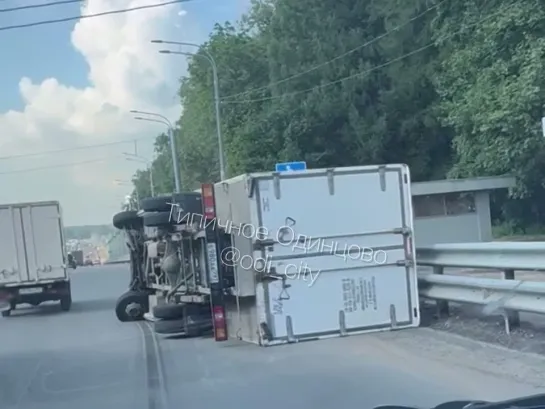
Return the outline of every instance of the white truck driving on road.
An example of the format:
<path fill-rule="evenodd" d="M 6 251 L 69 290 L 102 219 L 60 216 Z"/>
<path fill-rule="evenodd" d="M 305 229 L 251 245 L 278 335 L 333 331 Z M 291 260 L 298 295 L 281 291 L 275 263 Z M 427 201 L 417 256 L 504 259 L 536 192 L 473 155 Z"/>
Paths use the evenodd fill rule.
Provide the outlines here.
<path fill-rule="evenodd" d="M 72 302 L 70 282 L 66 265 L 66 254 L 64 242 L 63 224 L 60 203 L 53 201 L 40 202 L 0 205 L 0 273 L 0 309 L 4 317 L 8 317 L 18 304 L 26 303 L 36 306 L 45 301 L 59 301 L 63 311 L 69 311 Z"/>

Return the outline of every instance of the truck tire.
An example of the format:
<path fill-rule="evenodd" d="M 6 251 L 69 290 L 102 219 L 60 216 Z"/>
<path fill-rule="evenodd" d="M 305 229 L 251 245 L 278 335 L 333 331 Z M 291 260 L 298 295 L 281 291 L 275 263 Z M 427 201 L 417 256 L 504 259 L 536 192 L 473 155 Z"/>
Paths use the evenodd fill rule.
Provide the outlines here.
<path fill-rule="evenodd" d="M 197 337 L 213 329 L 213 325 L 211 320 L 195 319 L 187 316 L 183 318 L 173 319 L 161 319 L 154 322 L 154 331 L 158 334 L 169 335 L 178 334 L 182 334 L 186 337 Z"/>
<path fill-rule="evenodd" d="M 185 332 L 184 325 L 185 327 L 184 318 L 179 319 L 159 320 L 154 322 L 154 331 L 158 334 L 168 335 L 175 334 L 180 334 Z"/>
<path fill-rule="evenodd" d="M 16 309 L 17 304 L 16 303 L 12 301 L 11 303 L 10 301 L 10 308 L 8 310 L 2 311 L 2 316 L 4 317 L 8 317 L 10 316 L 12 311 Z"/>
<path fill-rule="evenodd" d="M 71 307 L 72 303 L 71 289 L 71 285 L 70 281 L 66 281 L 68 282 L 65 282 L 63 290 L 64 290 L 64 294 L 61 296 L 60 300 L 60 304 L 62 311 L 69 311 Z"/>
<path fill-rule="evenodd" d="M 68 312 L 71 308 L 72 302 L 72 298 L 70 294 L 69 295 L 63 296 L 60 301 L 60 304 L 62 311 Z"/>
<path fill-rule="evenodd" d="M 186 310 L 185 304 L 163 304 L 161 305 L 156 305 L 153 309 L 153 316 L 157 318 L 167 320 L 183 318 Z"/>
<path fill-rule="evenodd" d="M 144 292 L 128 291 L 120 296 L 116 302 L 115 311 L 116 316 L 120 322 L 138 321 L 144 319 L 144 314 L 149 310 L 149 303 L 148 294 Z"/>
<path fill-rule="evenodd" d="M 172 199 L 172 195 L 162 195 L 160 196 L 144 198 L 140 200 L 140 209 L 146 212 L 170 212 L 171 208 Z"/>
<path fill-rule="evenodd" d="M 203 210 L 202 203 L 202 197 L 200 193 L 190 192 L 186 193 L 174 193 L 171 201 L 179 206 L 172 210 L 173 216 L 172 218 L 176 220 L 185 220 L 182 222 L 187 222 L 187 218 L 183 218 L 187 215 L 196 214 L 202 214 Z"/>
<path fill-rule="evenodd" d="M 211 316 L 207 317 L 202 316 L 192 316 L 188 315 L 185 319 L 185 332 L 188 337 L 200 336 L 207 332 L 213 330 L 213 325 Z"/>
<path fill-rule="evenodd" d="M 118 213 L 113 216 L 113 226 L 119 230 L 128 229 L 139 229 L 143 227 L 142 219 L 138 216 L 136 211 L 123 211 Z"/>
<path fill-rule="evenodd" d="M 170 210 L 169 212 L 164 212 L 144 213 L 143 218 L 143 222 L 144 226 L 152 227 L 156 227 L 169 226 L 176 223 L 176 218 L 175 214 L 171 217 Z"/>

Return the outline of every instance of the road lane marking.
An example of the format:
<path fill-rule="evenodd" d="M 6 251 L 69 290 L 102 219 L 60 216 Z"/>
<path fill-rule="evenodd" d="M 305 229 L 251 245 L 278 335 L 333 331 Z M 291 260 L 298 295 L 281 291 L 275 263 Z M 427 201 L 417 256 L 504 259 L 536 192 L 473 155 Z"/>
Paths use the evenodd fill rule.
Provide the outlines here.
<path fill-rule="evenodd" d="M 144 348 L 143 352 L 146 364 L 146 374 L 148 390 L 148 409 L 169 409 L 167 393 L 164 375 L 160 349 L 154 332 L 151 326 L 148 322 L 138 322 L 138 326 L 142 332 Z"/>

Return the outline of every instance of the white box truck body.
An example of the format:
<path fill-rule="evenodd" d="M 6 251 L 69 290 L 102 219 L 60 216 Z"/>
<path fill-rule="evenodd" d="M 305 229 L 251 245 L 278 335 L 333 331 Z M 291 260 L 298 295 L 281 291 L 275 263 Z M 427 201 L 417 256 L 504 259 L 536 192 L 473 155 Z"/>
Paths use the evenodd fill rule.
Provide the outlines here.
<path fill-rule="evenodd" d="M 66 265 L 66 256 L 61 209 L 59 202 L 34 202 L 16 204 L 0 205 L 0 307 L 4 316 L 9 315 L 16 305 L 25 303 L 37 305 L 45 301 L 61 301 L 62 310 L 68 310 L 71 305 L 70 281 Z"/>
<path fill-rule="evenodd" d="M 223 263 L 233 263 L 235 283 L 225 303 L 225 318 L 228 336 L 264 346 L 299 341 L 418 326 L 420 321 L 409 170 L 407 165 L 391 165 L 322 169 L 280 173 L 274 172 L 243 175 L 214 185 L 216 221 L 231 233 L 232 252 L 239 255 L 229 256 L 223 248 Z"/>

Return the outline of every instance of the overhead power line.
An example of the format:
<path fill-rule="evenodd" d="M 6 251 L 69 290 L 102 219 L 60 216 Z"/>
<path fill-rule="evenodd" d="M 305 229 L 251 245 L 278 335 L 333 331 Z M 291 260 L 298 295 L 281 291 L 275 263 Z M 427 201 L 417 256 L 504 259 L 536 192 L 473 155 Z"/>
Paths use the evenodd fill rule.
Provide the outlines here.
<path fill-rule="evenodd" d="M 39 8 L 44 8 L 58 6 L 66 4 L 75 3 L 81 3 L 83 0 L 63 0 L 61 1 L 57 1 L 46 3 L 19 6 L 8 8 L 0 9 L 0 13 L 5 13 L 9 12 L 20 11 Z"/>
<path fill-rule="evenodd" d="M 392 29 L 352 49 L 325 62 L 316 65 L 308 69 L 261 87 L 257 87 L 252 89 L 228 96 L 222 98 L 223 101 L 227 101 L 233 98 L 258 92 L 280 84 L 284 83 L 312 72 L 350 55 L 371 45 L 395 32 L 396 32 L 415 21 L 423 17 L 431 11 L 436 9 L 448 0 L 443 0 L 435 5 L 426 9 L 421 13 L 415 16 L 401 24 L 396 26 Z"/>
<path fill-rule="evenodd" d="M 30 23 L 7 26 L 0 27 L 0 31 L 4 31 L 38 26 L 61 23 L 63 22 L 74 21 L 97 17 L 111 15 L 126 13 L 134 11 L 155 8 L 191 1 L 192 0 L 171 0 L 171 1 L 149 5 L 138 6 L 134 7 L 103 12 L 84 15 L 67 17 L 64 18 L 45 20 Z"/>
<path fill-rule="evenodd" d="M 222 101 L 223 104 L 240 104 L 261 102 L 283 98 L 289 96 L 293 96 L 310 92 L 316 90 L 325 88 L 347 81 L 357 78 L 360 78 L 366 75 L 417 54 L 436 45 L 436 41 L 432 41 L 426 45 L 403 55 L 395 58 L 375 67 L 329 82 L 312 87 L 296 91 L 268 97 L 235 101 L 227 100 Z M 504 12 L 519 4 L 515 2 L 507 7 L 479 20 L 476 22 L 468 25 L 452 33 L 439 38 L 437 41 L 442 41 L 462 33 L 469 28 L 479 25 L 488 20 Z"/>
<path fill-rule="evenodd" d="M 23 154 L 11 155 L 0 157 L 0 161 L 14 159 L 30 157 L 43 156 L 51 154 L 62 153 L 80 150 L 84 150 L 93 148 L 97 148 L 137 142 L 141 140 L 156 138 L 156 136 L 147 136 L 149 137 L 144 137 L 127 140 L 106 143 L 89 145 L 80 146 L 46 151 Z"/>
<path fill-rule="evenodd" d="M 69 167 L 73 167 L 87 164 L 94 163 L 103 162 L 112 159 L 112 157 L 108 158 L 104 158 L 78 162 L 63 164 L 47 166 L 31 168 L 24 169 L 4 172 L 0 172 L 0 175 L 4 175 L 15 174 L 25 173 L 50 169 Z"/>

